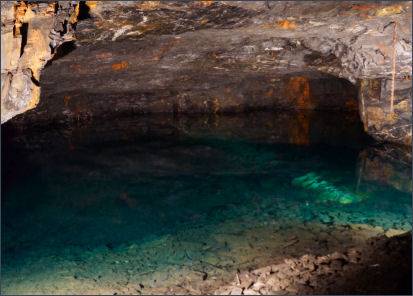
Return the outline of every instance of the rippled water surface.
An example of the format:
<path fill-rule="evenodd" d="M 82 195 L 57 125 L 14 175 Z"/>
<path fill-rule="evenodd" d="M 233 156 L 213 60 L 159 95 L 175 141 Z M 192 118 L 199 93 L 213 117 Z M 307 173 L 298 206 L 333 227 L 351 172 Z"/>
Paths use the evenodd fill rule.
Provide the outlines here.
<path fill-rule="evenodd" d="M 336 235 L 332 238 L 320 238 L 324 233 L 358 224 L 373 228 L 372 233 L 391 230 L 410 231 L 412 215 L 410 166 L 404 162 L 394 160 L 390 163 L 374 153 L 382 148 L 373 147 L 351 115 L 338 123 L 333 119 L 321 118 L 314 114 L 279 115 L 266 113 L 241 117 L 233 116 L 184 118 L 154 117 L 74 124 L 46 130 L 42 126 L 20 129 L 10 126 L 2 127 L 3 140 L 2 155 L 2 287 L 4 293 L 72 293 L 78 291 L 97 293 L 110 292 L 139 293 L 178 282 L 178 277 L 189 275 L 200 281 L 215 279 L 225 280 L 225 274 L 237 269 L 258 267 L 287 252 L 292 256 L 307 252 L 322 253 L 343 243 L 354 244 L 361 237 Z M 313 236 L 304 239 L 314 229 Z"/>

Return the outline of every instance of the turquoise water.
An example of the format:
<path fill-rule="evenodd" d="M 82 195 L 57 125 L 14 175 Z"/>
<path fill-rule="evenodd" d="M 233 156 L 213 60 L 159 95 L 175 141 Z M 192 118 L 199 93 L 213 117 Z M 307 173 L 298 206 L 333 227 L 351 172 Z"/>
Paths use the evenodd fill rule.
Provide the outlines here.
<path fill-rule="evenodd" d="M 347 129 L 341 125 L 336 129 L 346 129 L 346 134 L 333 135 L 334 127 L 330 126 L 327 134 L 321 123 L 310 120 L 311 128 L 305 141 L 296 138 L 296 129 L 285 133 L 284 127 L 296 119 L 296 115 L 282 119 L 283 125 L 267 125 L 267 119 L 277 115 L 258 115 L 258 122 L 252 123 L 251 118 L 223 117 L 211 119 L 130 119 L 116 122 L 76 124 L 46 130 L 40 126 L 21 130 L 8 126 L 2 127 L 3 140 L 2 155 L 2 288 L 5 293 L 21 292 L 66 293 L 84 285 L 96 292 L 99 281 L 103 281 L 116 291 L 122 286 L 128 286 L 131 278 L 151 280 L 153 270 L 165 270 L 172 266 L 195 266 L 204 273 L 218 264 L 221 271 L 257 265 L 237 257 L 235 245 L 252 229 L 264 229 L 290 222 L 305 227 L 314 224 L 332 228 L 340 225 L 363 224 L 384 229 L 410 230 L 412 217 L 411 192 L 399 184 L 411 184 L 410 168 L 404 163 L 390 163 L 398 175 L 374 180 L 365 177 L 375 174 L 362 167 L 364 151 L 371 148 L 371 141 L 363 135 L 358 125 L 350 123 Z M 205 263 L 209 258 L 228 251 L 233 256 L 224 264 L 222 259 Z M 174 246 L 167 245 L 156 254 L 148 255 L 166 241 Z M 222 240 L 212 238 L 223 229 L 228 233 Z M 271 239 L 267 238 L 261 247 L 270 249 Z M 178 244 L 186 241 L 185 249 Z M 129 253 L 132 247 L 139 253 Z M 121 281 L 128 277 L 127 283 Z"/>

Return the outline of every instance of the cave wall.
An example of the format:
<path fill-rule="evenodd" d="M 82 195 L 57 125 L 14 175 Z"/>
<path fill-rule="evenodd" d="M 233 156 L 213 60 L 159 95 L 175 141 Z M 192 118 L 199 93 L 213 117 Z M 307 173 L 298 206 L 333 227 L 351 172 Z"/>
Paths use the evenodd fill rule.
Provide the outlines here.
<path fill-rule="evenodd" d="M 59 77 L 60 81 L 58 89 L 55 83 L 44 83 L 43 90 L 45 99 L 41 101 L 37 108 L 24 116 L 26 120 L 51 120 L 55 121 L 74 120 L 88 120 L 98 117 L 113 117 L 114 112 L 118 114 L 143 114 L 166 113 L 180 114 L 227 113 L 239 113 L 252 111 L 281 109 L 286 110 L 339 110 L 347 112 L 357 112 L 358 105 L 356 88 L 346 80 L 327 75 L 323 75 L 316 73 L 293 73 L 283 76 L 256 74 L 236 75 L 217 75 L 208 77 L 201 71 L 182 72 L 178 73 L 164 69 L 156 82 L 151 84 L 150 74 L 156 75 L 159 68 L 152 73 L 147 73 L 139 65 L 139 61 L 134 62 L 134 57 L 130 56 L 129 71 L 124 73 L 119 73 L 115 81 L 111 78 L 112 72 L 111 63 L 103 63 L 96 61 L 92 67 L 80 67 L 79 82 L 74 85 L 71 80 L 72 59 L 68 56 L 56 61 L 56 64 L 45 69 L 44 76 L 46 82 L 52 78 Z M 101 84 L 102 87 L 90 88 L 90 83 Z M 77 65 L 82 65 L 79 59 Z M 86 57 L 91 55 L 81 55 Z"/>
<path fill-rule="evenodd" d="M 244 111 L 252 106 L 309 109 L 323 106 L 314 102 L 316 87 L 312 87 L 312 95 L 308 97 L 308 85 L 317 85 L 315 71 L 348 80 L 359 90 L 358 105 L 365 130 L 378 140 L 411 145 L 411 64 L 412 60 L 411 43 L 412 2 L 331 1 L 327 2 L 259 1 L 250 2 L 232 1 L 161 2 L 157 1 L 87 1 L 83 7 L 76 5 L 50 14 L 49 18 L 56 20 L 68 17 L 76 26 L 74 47 L 61 51 L 52 59 L 54 51 L 39 47 L 38 51 L 43 52 L 41 67 L 50 60 L 41 77 L 42 94 L 40 106 L 21 117 L 28 119 L 47 114 L 51 110 L 59 116 L 81 118 L 109 110 L 140 112 L 195 112 Z M 27 104 L 18 104 L 25 96 L 3 95 L 4 82 L 2 65 L 2 105 L 14 107 L 2 109 L 2 122 L 37 105 L 37 100 L 24 99 Z M 345 103 L 347 97 L 344 93 L 332 106 L 351 109 L 355 103 Z M 36 87 L 26 79 L 22 86 L 32 85 L 27 94 L 36 94 Z M 336 82 L 331 98 L 323 102 L 334 102 L 333 98 L 340 88 Z M 41 29 L 49 34 L 51 25 Z M 7 42 L 15 42 L 15 36 Z M 23 64 L 21 56 L 18 61 Z"/>
<path fill-rule="evenodd" d="M 73 26 L 77 19 L 77 13 L 76 6 L 67 1 L 44 3 L 27 3 L 23 1 L 1 1 L 1 8 L 1 119 L 2 123 L 19 114 L 36 107 L 40 98 L 40 74 L 47 61 L 53 57 L 56 49 L 60 44 L 73 39 Z"/>
<path fill-rule="evenodd" d="M 393 107 L 391 100 L 391 79 L 377 79 L 366 79 L 360 81 L 359 89 L 360 115 L 364 124 L 364 128 L 367 132 L 378 140 L 399 143 L 406 145 L 411 145 L 412 141 L 412 83 L 410 78 L 400 79 L 395 80 Z"/>

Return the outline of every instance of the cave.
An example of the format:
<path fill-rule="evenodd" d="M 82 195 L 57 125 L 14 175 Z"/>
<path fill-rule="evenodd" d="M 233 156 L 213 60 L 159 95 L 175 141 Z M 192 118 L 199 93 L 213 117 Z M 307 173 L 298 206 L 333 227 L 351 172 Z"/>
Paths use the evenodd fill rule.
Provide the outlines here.
<path fill-rule="evenodd" d="M 1 294 L 93 295 L 206 294 L 223 295 L 412 294 L 412 83 L 412 4 L 404 1 L 32 1 L 1 2 L 2 39 L 1 90 Z"/>

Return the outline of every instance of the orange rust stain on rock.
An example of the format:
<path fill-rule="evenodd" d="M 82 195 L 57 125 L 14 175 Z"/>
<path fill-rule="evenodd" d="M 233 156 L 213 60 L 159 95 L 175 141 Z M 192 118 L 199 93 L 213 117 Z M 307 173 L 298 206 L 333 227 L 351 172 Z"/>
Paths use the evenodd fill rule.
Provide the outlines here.
<path fill-rule="evenodd" d="M 119 63 L 116 63 L 112 64 L 112 70 L 117 71 L 119 71 L 124 70 L 128 68 L 128 63 L 127 61 L 123 61 Z"/>
<path fill-rule="evenodd" d="M 88 9 L 92 9 L 96 8 L 97 5 L 99 1 L 86 1 L 86 5 L 90 8 Z"/>
<path fill-rule="evenodd" d="M 203 7 L 206 7 L 211 5 L 215 2 L 211 0 L 203 0 L 201 1 L 200 2 Z"/>
<path fill-rule="evenodd" d="M 412 136 L 411 134 L 407 136 L 406 137 L 404 141 L 404 143 L 406 146 L 410 146 L 412 142 Z"/>
<path fill-rule="evenodd" d="M 297 26 L 295 22 L 293 21 L 286 20 L 282 20 L 277 22 L 277 26 L 283 29 L 287 29 L 292 30 L 297 28 Z"/>
<path fill-rule="evenodd" d="M 310 90 L 310 84 L 308 78 L 300 76 L 295 77 L 291 77 L 288 82 L 286 90 L 287 92 L 287 96 L 290 100 L 293 106 L 299 109 L 313 109 L 313 103 L 311 99 Z"/>
<path fill-rule="evenodd" d="M 266 90 L 265 96 L 269 98 L 271 98 L 273 96 L 274 92 L 274 91 L 271 87 L 267 92 Z"/>
<path fill-rule="evenodd" d="M 68 107 L 69 102 L 71 98 L 70 96 L 64 96 L 63 100 L 64 102 L 65 107 Z"/>
<path fill-rule="evenodd" d="M 203 0 L 201 1 L 194 1 L 193 4 L 194 7 L 201 7 L 199 8 L 207 7 L 213 4 L 215 2 L 211 0 Z"/>
<path fill-rule="evenodd" d="M 352 5 L 351 9 L 357 11 L 371 11 L 377 9 L 377 7 L 380 5 L 374 4 L 354 4 L 356 5 Z"/>
<path fill-rule="evenodd" d="M 290 139 L 289 138 L 290 143 L 298 145 L 306 145 L 310 144 L 310 128 L 309 117 L 301 113 L 297 115 L 297 117 L 295 123 L 290 129 L 289 131 Z"/>

